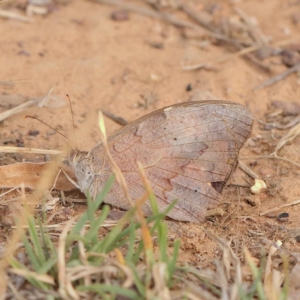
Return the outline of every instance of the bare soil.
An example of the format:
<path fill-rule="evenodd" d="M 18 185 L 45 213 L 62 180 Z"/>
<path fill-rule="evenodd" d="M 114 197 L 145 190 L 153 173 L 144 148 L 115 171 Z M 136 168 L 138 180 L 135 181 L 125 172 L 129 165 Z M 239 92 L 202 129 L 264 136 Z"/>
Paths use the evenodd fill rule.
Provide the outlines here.
<path fill-rule="evenodd" d="M 129 12 L 127 20 L 115 21 L 110 15 L 118 8 L 87 1 L 56 1 L 50 12 L 44 16 L 34 15 L 34 23 L 25 23 L 9 19 L 0 19 L 0 81 L 13 81 L 8 85 L 0 84 L 0 110 L 4 111 L 31 98 L 44 97 L 52 87 L 60 107 L 31 107 L 3 121 L 0 126 L 0 144 L 49 149 L 61 149 L 66 142 L 61 136 L 31 119 L 24 120 L 25 115 L 34 115 L 74 139 L 73 125 L 65 94 L 69 94 L 72 100 L 76 127 L 76 138 L 79 149 L 89 151 L 100 139 L 98 124 L 98 110 L 102 109 L 131 121 L 158 108 L 190 100 L 193 95 L 198 99 L 207 95 L 244 104 L 251 110 L 256 118 L 250 141 L 246 143 L 240 153 L 241 159 L 267 183 L 267 189 L 258 195 L 250 195 L 249 188 L 254 181 L 237 168 L 223 194 L 223 203 L 219 206 L 225 211 L 224 215 L 211 217 L 201 226 L 189 223 L 168 221 L 170 229 L 170 247 L 174 238 L 181 238 L 180 262 L 188 262 L 203 267 L 212 266 L 212 261 L 221 254 L 219 248 L 205 233 L 202 227 L 227 240 L 242 259 L 243 246 L 247 246 L 255 257 L 259 258 L 263 250 L 269 247 L 270 243 L 281 240 L 287 253 L 300 254 L 300 248 L 300 225 L 299 221 L 300 205 L 289 206 L 266 216 L 260 216 L 261 212 L 298 199 L 300 194 L 300 168 L 288 162 L 275 159 L 258 159 L 257 156 L 268 155 L 273 152 L 279 140 L 287 132 L 278 129 L 266 130 L 257 120 L 266 120 L 265 115 L 271 112 L 270 101 L 299 102 L 300 90 L 300 79 L 296 73 L 271 86 L 257 90 L 253 88 L 270 77 L 286 70 L 279 56 L 269 56 L 263 62 L 271 67 L 271 72 L 267 72 L 243 57 L 234 57 L 218 63 L 219 58 L 231 52 L 219 42 L 206 42 L 210 38 L 205 34 L 197 41 L 184 37 L 185 30 L 160 20 Z M 255 19 L 261 31 L 275 43 L 289 39 L 298 46 L 300 23 L 294 18 L 300 7 L 299 1 L 258 0 L 246 1 L 207 1 L 190 1 L 197 9 L 203 10 L 213 3 L 217 8 L 211 17 L 217 19 L 239 19 L 233 7 L 238 6 L 250 17 Z M 278 152 L 282 156 L 299 163 L 299 137 Z M 49 157 L 1 154 L 1 166 L 23 160 L 43 161 Z M 82 212 L 86 206 L 77 204 L 67 214 L 62 205 L 55 209 L 64 211 L 56 221 L 60 222 Z M 211 67 L 192 71 L 183 70 L 182 66 L 215 61 Z M 105 117 L 108 132 L 112 133 L 121 126 Z M 169 8 L 178 18 L 187 19 L 183 12 Z M 18 5 L 11 6 L 10 10 L 21 13 L 22 0 Z M 284 211 L 290 216 L 282 222 L 276 217 Z M 1 241 L 5 243 L 7 228 L 2 228 Z M 253 157 L 244 161 L 242 157 Z M 35 137 L 32 131 L 39 131 Z M 249 204 L 249 197 L 255 204 Z"/>

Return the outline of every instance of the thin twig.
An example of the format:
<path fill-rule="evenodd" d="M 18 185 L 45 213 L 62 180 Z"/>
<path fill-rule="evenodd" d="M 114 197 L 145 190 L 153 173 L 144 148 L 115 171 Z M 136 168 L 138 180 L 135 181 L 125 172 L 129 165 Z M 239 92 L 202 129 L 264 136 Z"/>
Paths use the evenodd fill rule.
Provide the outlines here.
<path fill-rule="evenodd" d="M 277 159 L 285 161 L 290 163 L 296 166 L 300 167 L 300 164 L 288 159 L 284 158 L 285 157 L 276 156 L 272 156 L 268 155 L 270 156 L 257 156 L 245 157 L 241 157 L 239 158 L 243 160 L 246 159 Z"/>
<path fill-rule="evenodd" d="M 164 20 L 176 26 L 198 29 L 198 26 L 190 22 L 186 21 L 179 20 L 172 15 L 170 14 L 159 12 L 137 5 L 118 0 L 94 0 L 92 1 L 97 2 L 103 4 L 117 6 L 127 10 L 130 11 L 150 17 Z"/>
<path fill-rule="evenodd" d="M 256 43 L 261 46 L 266 46 L 268 45 L 268 41 L 267 39 L 259 29 L 258 27 L 254 26 L 250 19 L 242 9 L 238 7 L 233 8 L 236 12 L 243 20 L 248 27 L 249 31 L 250 34 Z"/>
<path fill-rule="evenodd" d="M 259 177 L 258 175 L 245 164 L 241 161 L 239 160 L 238 164 L 240 169 L 244 171 L 247 174 L 254 179 L 258 179 Z"/>
<path fill-rule="evenodd" d="M 55 150 L 51 150 L 32 148 L 14 147 L 4 146 L 0 146 L 0 153 L 25 153 L 38 154 L 42 154 L 55 155 L 64 154 L 64 152 L 63 151 Z"/>
<path fill-rule="evenodd" d="M 123 126 L 127 125 L 129 122 L 125 120 L 125 119 L 110 112 L 102 109 L 103 110 L 101 110 L 104 115 L 118 124 L 122 125 Z"/>
<path fill-rule="evenodd" d="M 300 199 L 294 201 L 278 206 L 271 209 L 269 209 L 261 213 L 260 212 L 260 216 L 262 216 L 267 214 L 281 209 L 282 208 L 294 205 L 300 204 Z"/>
<path fill-rule="evenodd" d="M 179 3 L 179 8 L 183 11 L 189 16 L 195 20 L 200 26 L 212 32 L 216 33 L 220 33 L 218 29 L 215 28 L 209 24 L 203 19 L 199 13 L 190 7 L 185 3 L 183 1 Z"/>
<path fill-rule="evenodd" d="M 267 80 L 261 84 L 253 88 L 255 89 L 252 90 L 257 90 L 274 84 L 282 80 L 289 75 L 300 70 L 300 63 L 299 63 L 294 66 L 283 72 Z"/>
<path fill-rule="evenodd" d="M 276 146 L 275 150 L 273 154 L 273 155 L 277 156 L 277 152 L 285 145 L 289 142 L 293 141 L 300 133 L 300 123 L 298 123 L 298 124 L 291 128 L 280 140 Z"/>
<path fill-rule="evenodd" d="M 5 10 L 0 10 L 0 17 L 11 19 L 23 22 L 32 22 L 35 21 L 31 18 L 17 14 L 14 12 L 9 11 Z"/>
<path fill-rule="evenodd" d="M 182 66 L 182 69 L 188 71 L 195 70 L 208 67 L 212 67 L 215 64 L 221 63 L 228 60 L 242 56 L 250 53 L 255 51 L 259 49 L 259 48 L 257 45 L 249 47 L 245 48 L 244 48 L 232 54 L 226 54 L 220 57 L 214 61 L 210 62 L 200 63 L 192 65 L 186 66 Z"/>
<path fill-rule="evenodd" d="M 206 29 L 210 30 L 214 37 L 219 40 L 222 41 L 226 42 L 231 45 L 236 49 L 242 51 L 244 47 L 238 40 L 230 38 L 223 34 L 216 28 L 213 27 L 202 20 L 202 18 L 193 10 L 183 3 L 180 3 L 179 7 L 190 17 L 194 19 L 197 23 L 205 29 Z M 264 70 L 269 72 L 271 68 L 267 65 L 263 63 L 250 53 L 245 53 L 245 58 L 249 60 L 255 64 L 260 68 Z M 196 69 L 205 67 L 205 65 L 201 64 L 197 64 L 200 65 L 194 69 Z"/>
<path fill-rule="evenodd" d="M 20 112 L 26 108 L 31 106 L 35 104 L 36 104 L 36 100 L 30 100 L 20 105 L 13 108 L 5 111 L 1 113 L 0 114 L 0 122 L 4 120 L 12 115 L 16 114 Z"/>

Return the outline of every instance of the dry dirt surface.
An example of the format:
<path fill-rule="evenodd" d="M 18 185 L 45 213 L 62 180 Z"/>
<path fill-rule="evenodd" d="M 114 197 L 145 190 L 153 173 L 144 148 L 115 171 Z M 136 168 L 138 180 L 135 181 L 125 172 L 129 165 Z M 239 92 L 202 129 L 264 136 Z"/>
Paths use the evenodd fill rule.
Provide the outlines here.
<path fill-rule="evenodd" d="M 32 147 L 46 149 L 62 149 L 67 143 L 65 139 L 51 129 L 31 119 L 23 119 L 27 115 L 35 116 L 75 140 L 80 150 L 89 151 L 100 139 L 98 124 L 98 110 L 105 110 L 130 122 L 156 109 L 190 100 L 219 99 L 230 100 L 247 106 L 255 117 L 254 125 L 251 136 L 240 152 L 240 159 L 266 183 L 267 188 L 255 195 L 248 190 L 254 183 L 254 179 L 237 168 L 223 192 L 223 201 L 219 206 L 222 215 L 211 215 L 202 226 L 169 220 L 170 241 L 176 237 L 181 239 L 180 260 L 201 267 L 212 267 L 213 260 L 221 255 L 219 247 L 204 231 L 202 227 L 229 242 L 243 263 L 243 247 L 247 246 L 253 256 L 259 259 L 263 251 L 267 252 L 270 245 L 278 240 L 282 242 L 281 249 L 289 255 L 291 267 L 298 261 L 300 252 L 300 204 L 286 206 L 262 215 L 266 211 L 298 200 L 300 193 L 300 151 L 299 144 L 300 138 L 296 136 L 276 152 L 286 160 L 268 157 L 275 150 L 281 139 L 292 128 L 297 126 L 300 110 L 300 77 L 296 70 L 278 82 L 258 89 L 254 89 L 270 78 L 299 64 L 300 38 L 300 2 L 295 0 L 185 1 L 211 25 L 231 35 L 232 40 L 239 41 L 242 46 L 238 49 L 229 41 L 224 41 L 210 30 L 198 25 L 198 30 L 184 26 L 176 26 L 167 20 L 149 17 L 138 12 L 120 11 L 120 7 L 101 4 L 96 1 L 58 0 L 43 6 L 29 5 L 30 1 L 20 0 L 2 7 L 3 10 L 27 17 L 29 22 L 8 18 L 0 18 L 0 112 L 4 112 L 31 99 L 44 99 L 47 94 L 51 94 L 42 105 L 34 104 L 7 118 L 0 123 L 0 142 L 2 146 Z M 194 24 L 198 24 L 172 1 L 156 1 L 151 7 L 140 1 L 120 1 L 156 11 L 155 7 L 181 20 Z M 22 161 L 44 162 L 50 159 L 49 155 L 8 154 L 0 153 L 0 165 L 7 165 Z M 59 202 L 53 222 L 59 222 L 81 213 L 86 206 L 77 203 L 69 210 Z M 107 130 L 110 134 L 122 126 L 105 116 Z M 73 105 L 76 133 L 74 134 L 71 115 L 65 94 L 70 94 Z M 0 240 L 5 246 L 10 229 L 3 225 Z M 2 205 L 2 219 L 6 221 L 12 204 Z M 254 47 L 247 57 L 237 51 Z M 65 197 L 79 197 L 77 192 L 67 192 Z M 0 201 L 6 201 L 16 196 L 7 194 Z M 194 65 L 202 65 L 192 70 L 185 70 Z M 248 17 L 243 19 L 241 11 Z"/>

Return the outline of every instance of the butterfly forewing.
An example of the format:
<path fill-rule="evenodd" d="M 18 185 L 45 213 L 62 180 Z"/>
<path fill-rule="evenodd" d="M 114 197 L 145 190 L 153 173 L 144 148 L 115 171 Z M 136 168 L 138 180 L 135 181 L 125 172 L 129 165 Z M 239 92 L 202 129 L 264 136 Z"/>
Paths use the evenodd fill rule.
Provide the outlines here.
<path fill-rule="evenodd" d="M 204 220 L 206 209 L 218 204 L 221 199 L 221 194 L 222 189 L 236 165 L 239 151 L 251 132 L 253 117 L 249 110 L 241 105 L 230 102 L 220 101 L 205 101 L 203 102 L 188 102 L 158 110 L 137 120 L 118 131 L 108 139 L 111 154 L 123 173 L 128 184 L 131 197 L 136 199 L 142 196 L 144 189 L 137 170 L 137 161 L 141 162 L 145 169 L 146 175 L 151 184 L 158 201 L 159 208 L 164 209 L 175 200 L 178 201 L 174 209 L 169 213 L 170 217 L 179 220 L 199 223 Z M 89 160 L 95 162 L 101 157 L 101 162 L 92 167 L 94 176 L 90 189 L 93 193 L 100 192 L 110 173 L 110 168 L 101 144 L 98 144 L 88 155 Z M 124 209 L 129 208 L 129 204 L 123 195 L 118 183 L 115 183 L 105 202 Z M 151 213 L 148 202 L 144 209 L 146 213 Z"/>

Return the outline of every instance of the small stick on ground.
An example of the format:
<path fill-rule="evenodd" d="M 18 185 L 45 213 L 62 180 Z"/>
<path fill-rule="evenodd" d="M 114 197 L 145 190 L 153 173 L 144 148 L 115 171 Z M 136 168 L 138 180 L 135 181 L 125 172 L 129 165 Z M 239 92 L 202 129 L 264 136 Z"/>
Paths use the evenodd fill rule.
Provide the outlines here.
<path fill-rule="evenodd" d="M 271 153 L 276 156 L 277 156 L 277 152 L 285 145 L 289 142 L 292 142 L 300 133 L 300 123 L 299 123 L 293 127 L 281 138 L 276 147 L 274 153 Z"/>
<path fill-rule="evenodd" d="M 300 71 L 300 63 L 299 63 L 294 66 L 290 68 L 282 73 L 275 76 L 267 80 L 261 84 L 253 88 L 255 89 L 252 90 L 257 90 L 274 84 L 282 80 L 289 75 L 295 72 L 296 72 Z"/>
<path fill-rule="evenodd" d="M 170 23 L 176 26 L 192 28 L 196 29 L 199 27 L 191 22 L 179 20 L 174 16 L 170 14 L 155 11 L 147 8 L 122 1 L 118 0 L 94 0 L 92 1 L 97 2 L 103 4 L 117 6 L 132 12 L 158 19 L 161 19 Z"/>
<path fill-rule="evenodd" d="M 253 39 L 258 45 L 262 46 L 266 46 L 268 45 L 268 41 L 267 39 L 259 29 L 258 27 L 254 26 L 250 19 L 243 10 L 238 7 L 235 7 L 234 9 L 238 15 L 242 18 L 246 25 L 248 26 L 249 32 Z"/>
<path fill-rule="evenodd" d="M 14 12 L 9 11 L 5 10 L 0 10 L 0 17 L 11 19 L 23 22 L 33 22 L 33 19 L 28 17 L 17 14 Z"/>
<path fill-rule="evenodd" d="M 118 124 L 122 125 L 123 126 L 127 125 L 129 122 L 125 120 L 125 119 L 110 112 L 105 110 L 101 110 L 105 116 L 112 120 Z"/>
<path fill-rule="evenodd" d="M 5 111 L 1 113 L 0 114 L 0 122 L 4 120 L 12 115 L 20 112 L 26 108 L 35 104 L 36 104 L 36 100 L 30 100 L 20 105 L 13 108 Z"/>
<path fill-rule="evenodd" d="M 202 18 L 193 10 L 185 4 L 181 2 L 179 6 L 182 11 L 183 11 L 190 17 L 194 19 L 199 25 L 205 29 L 209 30 L 214 36 L 218 40 L 226 42 L 231 45 L 236 49 L 240 51 L 243 51 L 244 49 L 243 45 L 237 40 L 232 38 L 230 38 L 220 32 L 218 29 L 211 26 L 202 20 Z M 245 58 L 249 60 L 265 71 L 269 72 L 271 68 L 263 63 L 252 54 L 250 53 L 245 53 L 247 54 L 243 54 Z M 198 64 L 199 66 L 195 68 L 194 69 L 206 67 L 202 64 Z M 193 71 L 193 68 L 189 69 Z"/>
<path fill-rule="evenodd" d="M 252 46 L 250 47 L 244 48 L 232 54 L 226 54 L 220 57 L 214 61 L 210 62 L 200 63 L 192 65 L 186 66 L 182 66 L 182 69 L 188 71 L 195 70 L 203 68 L 211 67 L 216 64 L 224 62 L 228 60 L 236 58 L 250 53 L 255 51 L 259 49 L 259 47 L 257 46 Z"/>
<path fill-rule="evenodd" d="M 272 155 L 274 156 L 269 155 L 263 156 L 264 155 L 260 156 L 254 156 L 246 157 L 242 157 L 240 158 L 244 160 L 247 159 L 276 159 L 285 161 L 290 163 L 298 167 L 300 167 L 300 164 L 286 158 L 279 156 Z"/>
<path fill-rule="evenodd" d="M 300 199 L 293 201 L 289 203 L 284 204 L 273 208 L 271 209 L 269 209 L 259 214 L 261 215 L 259 216 L 263 216 L 267 214 L 281 209 L 282 208 L 294 205 L 300 204 Z"/>
<path fill-rule="evenodd" d="M 247 174 L 254 179 L 259 179 L 259 176 L 245 164 L 239 160 L 238 164 L 240 169 L 244 171 Z"/>
<path fill-rule="evenodd" d="M 183 1 L 179 3 L 179 8 L 183 11 L 189 16 L 195 20 L 200 26 L 212 32 L 216 33 L 220 33 L 218 29 L 215 28 L 209 24 L 203 19 L 199 13 L 190 7 Z"/>
<path fill-rule="evenodd" d="M 63 151 L 55 150 L 40 149 L 34 148 L 13 147 L 6 146 L 0 146 L 0 153 L 23 153 L 40 154 L 57 155 L 65 153 Z"/>

